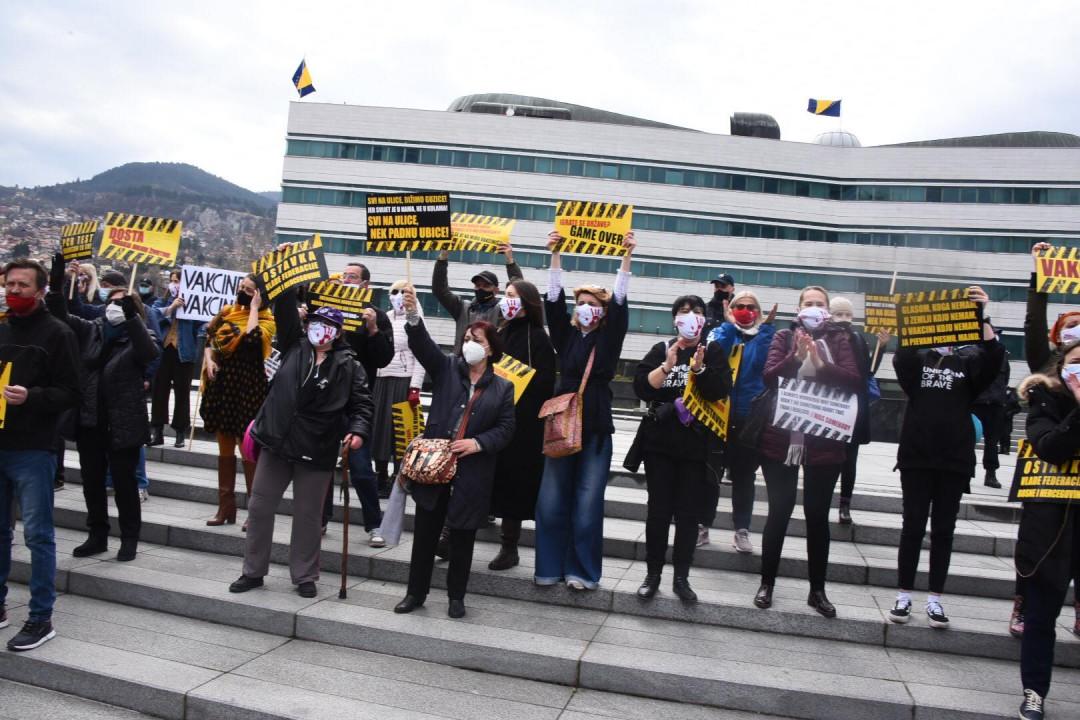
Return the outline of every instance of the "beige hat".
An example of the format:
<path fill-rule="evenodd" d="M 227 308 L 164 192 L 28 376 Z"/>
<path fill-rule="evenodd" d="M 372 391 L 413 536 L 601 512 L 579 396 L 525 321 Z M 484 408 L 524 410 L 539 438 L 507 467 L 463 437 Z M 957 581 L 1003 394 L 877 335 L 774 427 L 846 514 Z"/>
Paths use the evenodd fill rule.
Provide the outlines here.
<path fill-rule="evenodd" d="M 845 313 L 854 317 L 854 308 L 852 302 L 848 299 L 844 297 L 835 297 L 831 299 L 829 306 L 829 310 L 831 314 L 841 313 Z"/>

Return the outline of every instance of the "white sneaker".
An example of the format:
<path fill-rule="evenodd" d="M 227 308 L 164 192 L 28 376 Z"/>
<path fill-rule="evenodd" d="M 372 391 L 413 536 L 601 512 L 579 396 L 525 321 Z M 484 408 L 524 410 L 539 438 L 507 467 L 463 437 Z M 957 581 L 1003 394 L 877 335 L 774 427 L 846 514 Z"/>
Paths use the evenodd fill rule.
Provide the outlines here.
<path fill-rule="evenodd" d="M 583 591 L 586 589 L 584 584 L 580 580 L 572 579 L 566 581 L 566 585 L 568 589 L 576 591 Z"/>
<path fill-rule="evenodd" d="M 743 554 L 749 554 L 753 552 L 753 545 L 751 541 L 748 529 L 738 529 L 735 533 L 733 542 L 733 546 L 736 551 Z"/>
<path fill-rule="evenodd" d="M 696 546 L 699 547 L 710 544 L 709 528 L 700 524 L 698 527 L 698 536 L 696 542 Z"/>
<path fill-rule="evenodd" d="M 949 627 L 949 619 L 945 614 L 941 605 L 939 602 L 928 602 L 926 606 L 926 611 L 930 627 L 938 629 L 945 629 Z"/>
<path fill-rule="evenodd" d="M 149 494 L 147 489 L 140 489 L 139 494 L 140 502 L 144 503 L 149 499 Z"/>
<path fill-rule="evenodd" d="M 369 533 L 369 546 L 375 548 L 381 548 L 386 547 L 386 542 L 379 528 L 376 528 Z"/>

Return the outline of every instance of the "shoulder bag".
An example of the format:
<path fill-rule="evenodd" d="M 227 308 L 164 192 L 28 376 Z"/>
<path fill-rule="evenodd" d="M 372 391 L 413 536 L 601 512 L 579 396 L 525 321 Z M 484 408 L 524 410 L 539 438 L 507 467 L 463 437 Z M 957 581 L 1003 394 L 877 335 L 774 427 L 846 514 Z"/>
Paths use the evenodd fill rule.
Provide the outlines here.
<path fill-rule="evenodd" d="M 416 437 L 410 443 L 403 456 L 401 474 L 405 479 L 421 485 L 442 485 L 449 484 L 457 474 L 457 455 L 451 451 L 450 447 L 453 442 L 464 438 L 473 405 L 482 392 L 482 388 L 476 388 L 466 406 L 459 429 L 454 439 Z"/>
<path fill-rule="evenodd" d="M 548 457 L 557 458 L 568 456 L 581 451 L 583 430 L 583 394 L 592 369 L 596 351 L 595 346 L 591 352 L 577 392 L 560 395 L 547 400 L 540 409 L 538 417 L 545 420 L 543 446 L 543 454 Z"/>

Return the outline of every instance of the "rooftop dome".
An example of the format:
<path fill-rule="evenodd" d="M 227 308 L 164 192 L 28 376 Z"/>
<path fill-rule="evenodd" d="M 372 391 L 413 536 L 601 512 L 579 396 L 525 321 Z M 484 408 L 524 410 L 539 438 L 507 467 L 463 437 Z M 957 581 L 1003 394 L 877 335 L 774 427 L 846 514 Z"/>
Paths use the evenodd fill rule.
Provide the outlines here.
<path fill-rule="evenodd" d="M 814 141 L 817 144 L 838 147 L 861 147 L 860 141 L 853 133 L 846 131 L 829 131 L 818 135 Z"/>

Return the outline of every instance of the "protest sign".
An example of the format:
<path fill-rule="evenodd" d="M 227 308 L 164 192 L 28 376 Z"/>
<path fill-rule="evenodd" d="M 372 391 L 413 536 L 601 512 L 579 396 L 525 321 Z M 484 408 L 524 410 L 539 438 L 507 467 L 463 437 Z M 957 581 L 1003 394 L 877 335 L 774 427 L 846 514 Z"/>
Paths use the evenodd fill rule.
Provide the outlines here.
<path fill-rule="evenodd" d="M 516 359 L 509 355 L 504 353 L 500 361 L 493 365 L 494 373 L 512 383 L 514 387 L 514 403 L 516 404 L 535 375 L 536 370 L 525 363 Z"/>
<path fill-rule="evenodd" d="M 966 345 L 979 342 L 982 336 L 977 304 L 968 299 L 968 289 L 952 289 L 908 293 L 901 295 L 897 303 L 897 314 L 900 348 L 922 348 Z"/>
<path fill-rule="evenodd" d="M 454 213 L 451 218 L 452 249 L 494 253 L 501 245 L 510 244 L 511 233 L 516 221 L 509 219 L 489 216 L 459 213 Z"/>
<path fill-rule="evenodd" d="M 309 286 L 307 294 L 307 304 L 312 311 L 320 307 L 333 307 L 339 309 L 344 315 L 344 330 L 350 332 L 358 330 L 363 324 L 362 314 L 364 309 L 370 302 L 373 295 L 373 289 L 346 285 L 331 281 L 324 281 Z"/>
<path fill-rule="evenodd" d="M 408 446 L 414 438 L 418 437 L 423 433 L 425 426 L 422 408 L 418 405 L 414 407 L 408 400 L 392 404 L 392 416 L 394 431 L 394 451 L 396 460 L 400 461 L 403 457 Z"/>
<path fill-rule="evenodd" d="M 687 376 L 687 384 L 682 399 L 684 405 L 693 417 L 699 422 L 706 426 L 720 438 L 726 440 L 728 435 L 731 408 L 730 397 L 717 401 L 708 401 L 701 396 L 700 391 L 696 384 L 696 376 L 690 372 Z M 743 344 L 734 344 L 729 359 L 733 382 L 737 377 L 741 361 Z"/>
<path fill-rule="evenodd" d="M 901 296 L 897 294 L 881 295 L 865 294 L 865 329 L 867 333 L 875 333 L 883 331 L 895 334 L 897 330 L 897 302 Z"/>
<path fill-rule="evenodd" d="M 93 257 L 93 248 L 99 226 L 99 221 L 90 221 L 65 225 L 61 231 L 61 249 L 65 262 L 87 259 Z"/>
<path fill-rule="evenodd" d="M 449 194 L 444 192 L 424 192 L 412 194 L 380 195 L 368 194 L 367 199 L 367 250 L 374 253 L 426 250 L 449 250 L 452 246 L 450 199 Z"/>
<path fill-rule="evenodd" d="M 210 321 L 225 305 L 235 303 L 239 285 L 246 275 L 242 272 L 199 266 L 184 265 L 181 269 L 181 277 L 179 295 L 184 301 L 184 306 L 177 311 L 176 318 L 183 320 Z"/>
<path fill-rule="evenodd" d="M 560 201 L 556 207 L 555 230 L 565 239 L 559 248 L 559 252 L 592 255 L 624 256 L 626 252 L 623 242 L 631 228 L 633 205 L 576 201 Z"/>
<path fill-rule="evenodd" d="M 1080 249 L 1074 248 L 1057 247 L 1041 251 L 1036 258 L 1036 289 L 1042 293 L 1052 293 L 1073 294 L 1080 293 Z"/>
<path fill-rule="evenodd" d="M 6 420 L 7 400 L 4 391 L 10 383 L 12 365 L 12 361 L 0 361 L 0 429 L 6 428 Z"/>
<path fill-rule="evenodd" d="M 781 378 L 779 383 L 776 408 L 772 423 L 777 428 L 842 442 L 847 442 L 852 438 L 858 410 L 858 400 L 856 394 L 807 380 L 792 378 Z"/>
<path fill-rule="evenodd" d="M 1042 460 L 1036 455 L 1030 442 L 1026 438 L 1019 441 L 1013 482 L 1009 496 L 1009 501 L 1067 503 L 1080 499 L 1080 451 L 1076 452 L 1071 460 L 1062 465 L 1056 465 Z"/>
<path fill-rule="evenodd" d="M 106 216 L 97 255 L 100 258 L 152 265 L 172 265 L 176 262 L 181 236 L 182 223 L 178 220 L 110 212 Z"/>
<path fill-rule="evenodd" d="M 274 348 L 264 362 L 264 371 L 268 382 L 272 381 L 280 368 L 282 360 L 282 354 L 278 349 Z"/>
<path fill-rule="evenodd" d="M 327 276 L 327 271 L 322 241 L 320 234 L 315 234 L 311 239 L 282 246 L 252 263 L 252 272 L 261 278 L 266 290 L 265 301 L 272 301 L 283 292 L 300 284 L 320 281 Z"/>

